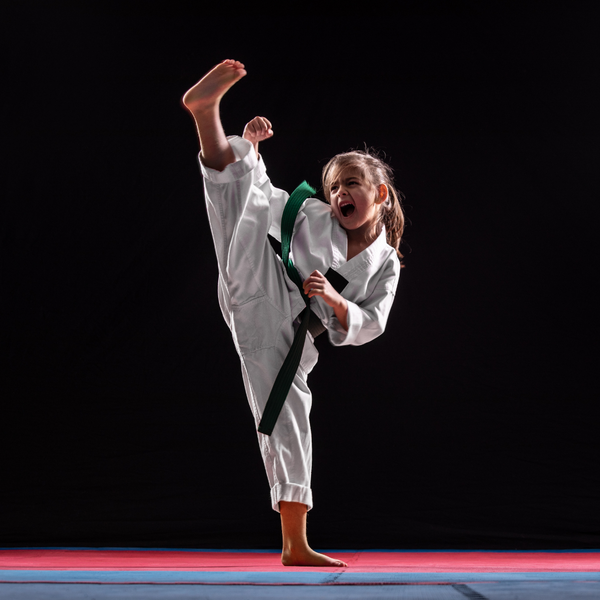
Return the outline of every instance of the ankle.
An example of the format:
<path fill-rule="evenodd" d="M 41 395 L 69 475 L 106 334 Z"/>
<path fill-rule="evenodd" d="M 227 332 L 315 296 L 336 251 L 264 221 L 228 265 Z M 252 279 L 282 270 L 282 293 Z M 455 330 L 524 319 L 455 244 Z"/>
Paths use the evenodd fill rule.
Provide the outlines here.
<path fill-rule="evenodd" d="M 298 539 L 294 540 L 285 540 L 282 546 L 282 552 L 289 554 L 296 554 L 305 552 L 311 550 L 307 540 L 305 539 Z"/>

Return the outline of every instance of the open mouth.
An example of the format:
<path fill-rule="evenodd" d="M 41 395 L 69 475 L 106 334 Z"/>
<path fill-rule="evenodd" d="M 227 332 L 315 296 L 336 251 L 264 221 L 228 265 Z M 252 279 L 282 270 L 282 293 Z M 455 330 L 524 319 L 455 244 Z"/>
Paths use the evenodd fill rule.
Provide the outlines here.
<path fill-rule="evenodd" d="M 343 217 L 347 218 L 348 217 L 352 215 L 355 210 L 355 209 L 354 205 L 348 202 L 349 203 L 341 204 L 340 207 L 340 211 Z"/>

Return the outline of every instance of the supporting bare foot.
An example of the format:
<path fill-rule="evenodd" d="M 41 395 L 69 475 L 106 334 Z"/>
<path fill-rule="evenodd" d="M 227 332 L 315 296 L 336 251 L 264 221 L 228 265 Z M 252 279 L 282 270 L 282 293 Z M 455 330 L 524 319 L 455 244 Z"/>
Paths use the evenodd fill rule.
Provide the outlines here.
<path fill-rule="evenodd" d="M 343 561 L 335 559 L 323 554 L 313 551 L 309 546 L 300 549 L 292 548 L 283 550 L 281 561 L 284 566 L 312 566 L 335 567 L 347 567 L 348 565 Z"/>
<path fill-rule="evenodd" d="M 234 60 L 228 59 L 217 65 L 210 71 L 183 96 L 183 104 L 190 112 L 195 113 L 210 109 L 219 104 L 220 100 L 230 87 L 246 75 L 246 71 L 242 63 Z"/>
<path fill-rule="evenodd" d="M 307 506 L 303 503 L 280 501 L 279 506 L 282 526 L 283 546 L 281 561 L 284 566 L 312 566 L 335 567 L 347 567 L 348 565 L 344 562 L 313 551 L 308 544 L 306 533 L 306 526 Z"/>

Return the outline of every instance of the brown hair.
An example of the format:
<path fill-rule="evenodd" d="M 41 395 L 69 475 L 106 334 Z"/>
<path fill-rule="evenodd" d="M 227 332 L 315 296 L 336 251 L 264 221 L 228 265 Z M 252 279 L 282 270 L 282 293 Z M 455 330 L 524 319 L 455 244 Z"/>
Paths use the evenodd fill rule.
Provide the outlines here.
<path fill-rule="evenodd" d="M 404 258 L 399 249 L 404 226 L 404 215 L 402 207 L 403 194 L 396 189 L 393 182 L 393 171 L 390 165 L 385 162 L 373 151 L 367 150 L 365 151 L 356 150 L 336 155 L 323 167 L 322 183 L 325 196 L 328 203 L 330 202 L 330 183 L 339 172 L 349 167 L 354 167 L 360 170 L 365 177 L 376 187 L 383 183 L 388 187 L 388 198 L 381 204 L 380 215 L 380 223 L 385 226 L 387 243 L 395 249 L 399 257 Z"/>

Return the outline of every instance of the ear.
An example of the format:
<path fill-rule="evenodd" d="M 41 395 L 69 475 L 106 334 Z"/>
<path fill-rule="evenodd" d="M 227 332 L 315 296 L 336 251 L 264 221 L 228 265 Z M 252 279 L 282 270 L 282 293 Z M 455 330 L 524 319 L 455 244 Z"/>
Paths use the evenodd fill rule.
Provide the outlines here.
<path fill-rule="evenodd" d="M 388 189 L 386 185 L 382 183 L 378 187 L 378 197 L 376 201 L 377 204 L 380 204 L 386 201 L 388 197 Z"/>

